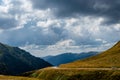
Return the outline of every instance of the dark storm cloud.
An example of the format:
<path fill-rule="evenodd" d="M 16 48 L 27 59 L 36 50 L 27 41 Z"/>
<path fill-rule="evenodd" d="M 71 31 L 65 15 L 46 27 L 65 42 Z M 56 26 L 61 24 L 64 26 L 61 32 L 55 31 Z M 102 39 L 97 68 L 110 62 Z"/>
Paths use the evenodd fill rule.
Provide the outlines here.
<path fill-rule="evenodd" d="M 44 45 L 52 45 L 56 43 L 58 40 L 59 42 L 59 37 L 54 33 L 53 32 L 47 33 L 45 34 L 42 30 L 41 28 L 38 28 L 34 30 L 35 29 L 29 28 L 31 26 L 28 27 L 24 27 L 24 28 L 13 31 L 4 31 L 4 32 L 0 34 L 0 42 L 1 40 L 4 44 L 5 43 L 15 46 L 24 46 L 26 43 L 29 44 Z"/>
<path fill-rule="evenodd" d="M 41 9 L 45 9 L 52 8 L 50 9 L 54 10 L 56 16 L 59 17 L 72 17 L 77 15 L 81 15 L 83 16 L 85 15 L 88 16 L 86 15 L 90 16 L 88 15 L 95 16 L 101 16 L 105 18 L 105 23 L 109 23 L 108 24 L 112 23 L 116 23 L 120 22 L 120 1 L 118 0 L 31 0 L 33 3 L 34 8 Z"/>
<path fill-rule="evenodd" d="M 17 27 L 18 23 L 15 19 L 11 18 L 0 18 L 0 29 L 8 29 Z"/>
<path fill-rule="evenodd" d="M 0 29 L 5 29 L 3 30 L 10 29 L 18 27 L 21 22 L 20 19 L 20 15 L 21 17 L 22 13 L 24 13 L 23 8 L 22 10 L 20 6 L 22 6 L 22 2 L 21 4 L 20 1 L 15 0 L 11 1 L 13 0 L 6 1 L 2 0 L 3 1 L 0 1 L 1 2 L 0 9 Z"/>

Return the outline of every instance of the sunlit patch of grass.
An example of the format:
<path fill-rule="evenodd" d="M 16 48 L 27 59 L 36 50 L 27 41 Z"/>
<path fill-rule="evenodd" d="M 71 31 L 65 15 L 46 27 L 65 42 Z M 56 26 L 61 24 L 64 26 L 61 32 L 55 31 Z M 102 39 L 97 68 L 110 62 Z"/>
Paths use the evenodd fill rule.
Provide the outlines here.
<path fill-rule="evenodd" d="M 13 76 L 8 76 L 0 75 L 0 80 L 40 80 L 42 79 L 32 78 L 25 77 Z"/>

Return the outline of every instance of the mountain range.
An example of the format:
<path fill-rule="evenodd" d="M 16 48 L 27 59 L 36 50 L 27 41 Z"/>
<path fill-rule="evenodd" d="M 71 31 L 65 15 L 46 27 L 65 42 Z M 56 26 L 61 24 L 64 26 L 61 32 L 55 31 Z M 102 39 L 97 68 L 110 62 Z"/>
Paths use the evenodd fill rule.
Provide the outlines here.
<path fill-rule="evenodd" d="M 43 57 L 44 60 L 54 65 L 54 66 L 58 66 L 58 65 L 67 63 L 72 62 L 76 60 L 79 60 L 84 59 L 89 57 L 94 56 L 98 54 L 98 52 L 96 52 L 90 51 L 92 52 L 88 52 L 76 53 L 64 53 L 59 55 L 53 56 L 49 56 Z"/>
<path fill-rule="evenodd" d="M 22 73 L 33 70 L 40 69 L 45 67 L 52 66 L 51 64 L 47 62 L 40 58 L 32 56 L 29 52 L 25 52 L 27 51 L 21 49 L 17 47 L 12 47 L 8 45 L 1 43 L 0 44 L 0 74 L 13 75 L 21 74 Z"/>

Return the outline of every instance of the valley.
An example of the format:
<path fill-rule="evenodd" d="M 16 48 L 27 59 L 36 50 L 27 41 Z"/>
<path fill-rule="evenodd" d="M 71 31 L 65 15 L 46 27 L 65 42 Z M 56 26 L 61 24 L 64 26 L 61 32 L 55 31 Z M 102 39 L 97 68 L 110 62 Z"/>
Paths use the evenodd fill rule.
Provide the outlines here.
<path fill-rule="evenodd" d="M 37 69 L 32 71 L 30 71 L 23 73 L 20 75 L 18 75 L 23 77 L 11 76 L 1 76 L 0 79 L 10 79 L 17 80 L 15 79 L 20 80 L 32 80 L 30 79 L 37 80 L 119 80 L 120 76 L 120 63 L 119 65 L 120 57 L 119 59 L 120 53 L 120 41 L 118 42 L 111 48 L 101 53 L 94 56 L 92 56 L 88 58 L 84 59 L 71 62 L 66 64 L 62 64 L 58 66 L 59 67 L 53 66 L 51 67 L 47 66 L 41 69 Z"/>
<path fill-rule="evenodd" d="M 120 58 L 120 42 L 117 43 L 111 48 L 106 51 L 102 52 L 102 53 L 92 57 L 86 59 L 80 60 L 75 61 L 67 64 L 63 64 L 57 67 L 51 67 L 45 68 L 31 72 L 25 73 L 24 76 L 27 76 L 41 79 L 48 80 L 119 80 L 120 78 L 120 66 L 119 62 Z"/>

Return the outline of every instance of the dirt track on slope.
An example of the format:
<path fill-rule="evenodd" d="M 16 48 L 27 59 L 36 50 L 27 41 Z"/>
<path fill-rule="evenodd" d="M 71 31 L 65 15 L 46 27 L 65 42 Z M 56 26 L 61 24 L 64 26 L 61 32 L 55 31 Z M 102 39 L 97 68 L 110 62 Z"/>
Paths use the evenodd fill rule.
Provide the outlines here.
<path fill-rule="evenodd" d="M 64 68 L 54 67 L 50 67 L 48 68 L 44 68 L 47 70 L 51 69 L 62 70 L 120 70 L 120 68 Z"/>

